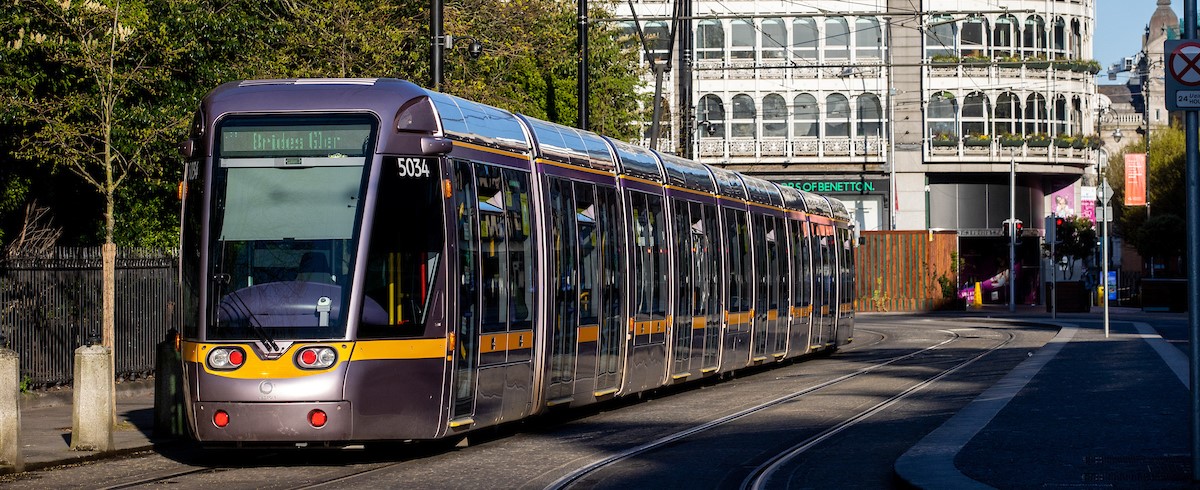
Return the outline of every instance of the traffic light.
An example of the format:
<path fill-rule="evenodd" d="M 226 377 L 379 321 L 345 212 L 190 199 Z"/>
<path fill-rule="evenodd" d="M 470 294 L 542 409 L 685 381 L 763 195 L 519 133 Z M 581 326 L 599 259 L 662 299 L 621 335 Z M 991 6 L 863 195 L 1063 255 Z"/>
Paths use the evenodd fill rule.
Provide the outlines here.
<path fill-rule="evenodd" d="M 1057 241 L 1057 230 L 1061 223 L 1061 218 L 1053 214 L 1052 214 L 1045 217 L 1045 222 L 1044 226 L 1045 238 L 1046 243 L 1053 243 Z"/>
<path fill-rule="evenodd" d="M 1002 231 L 1003 236 L 1007 237 L 1015 233 L 1015 236 L 1019 238 L 1023 230 L 1023 222 L 1020 220 L 1004 220 Z"/>

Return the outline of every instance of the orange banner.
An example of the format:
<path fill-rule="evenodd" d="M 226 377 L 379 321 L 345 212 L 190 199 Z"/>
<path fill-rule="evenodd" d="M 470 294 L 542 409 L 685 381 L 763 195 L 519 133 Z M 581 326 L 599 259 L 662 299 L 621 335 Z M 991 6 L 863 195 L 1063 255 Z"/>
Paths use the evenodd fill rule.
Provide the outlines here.
<path fill-rule="evenodd" d="M 1146 156 L 1143 152 L 1142 154 L 1125 154 L 1125 177 L 1124 204 L 1127 206 L 1146 206 Z"/>

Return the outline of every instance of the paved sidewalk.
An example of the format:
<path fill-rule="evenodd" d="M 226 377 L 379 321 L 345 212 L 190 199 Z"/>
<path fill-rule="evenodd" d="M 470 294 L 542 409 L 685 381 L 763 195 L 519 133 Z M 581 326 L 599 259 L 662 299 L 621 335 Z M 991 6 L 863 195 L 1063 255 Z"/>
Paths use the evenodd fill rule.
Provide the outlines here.
<path fill-rule="evenodd" d="M 1187 384 L 1187 357 L 1181 349 L 1164 341 L 1150 324 L 1170 314 L 1143 314 L 1136 309 L 1111 320 L 1111 335 L 1106 339 L 1098 310 L 1086 315 L 1062 315 L 1054 321 L 1027 308 L 1014 317 L 1061 326 L 1059 334 L 1001 380 L 903 455 L 896 463 L 896 474 L 907 484 L 921 488 L 1192 488 L 1189 421 L 1190 399 Z M 1009 316 L 1006 312 L 987 312 L 986 316 Z M 1186 320 L 1186 314 L 1173 317 Z"/>
<path fill-rule="evenodd" d="M 20 436 L 26 472 L 48 467 L 110 457 L 153 448 L 155 441 L 153 437 L 154 409 L 154 391 L 153 379 L 117 384 L 117 400 L 116 409 L 118 422 L 114 432 L 114 451 L 102 453 L 93 451 L 71 451 L 70 444 L 73 410 L 70 390 L 24 396 L 21 405 L 21 425 Z M 0 467 L 0 473 L 11 472 L 11 468 Z"/>

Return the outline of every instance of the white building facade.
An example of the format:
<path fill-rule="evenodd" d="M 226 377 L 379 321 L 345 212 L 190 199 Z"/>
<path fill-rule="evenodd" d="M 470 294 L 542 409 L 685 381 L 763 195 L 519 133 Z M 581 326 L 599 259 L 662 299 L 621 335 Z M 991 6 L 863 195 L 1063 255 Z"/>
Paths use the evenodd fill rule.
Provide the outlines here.
<path fill-rule="evenodd" d="M 657 148 L 807 190 L 833 195 L 853 206 L 862 230 L 953 229 L 966 238 L 999 238 L 1009 214 L 1010 189 L 1015 190 L 1016 216 L 1031 230 L 1042 227 L 1042 217 L 1053 211 L 1078 213 L 1080 177 L 1096 170 L 1098 138 L 1095 73 L 1100 64 L 1091 61 L 1095 0 L 1024 0 L 710 1 L 703 0 L 679 5 L 669 1 L 644 0 L 616 5 L 618 19 L 630 34 L 640 25 L 648 50 L 645 61 L 671 62 L 663 77 L 663 115 Z M 1009 189 L 1009 173 L 1015 163 L 1016 187 Z M 671 39 L 673 17 L 682 19 Z"/>

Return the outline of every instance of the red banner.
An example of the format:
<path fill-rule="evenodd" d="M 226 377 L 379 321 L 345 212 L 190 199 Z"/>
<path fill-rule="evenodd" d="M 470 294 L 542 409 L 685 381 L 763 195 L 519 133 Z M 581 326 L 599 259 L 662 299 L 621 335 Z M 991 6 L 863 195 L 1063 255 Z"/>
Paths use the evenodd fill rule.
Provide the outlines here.
<path fill-rule="evenodd" d="M 1125 154 L 1125 175 L 1124 204 L 1127 206 L 1146 206 L 1146 156 L 1143 152 L 1142 154 Z"/>

